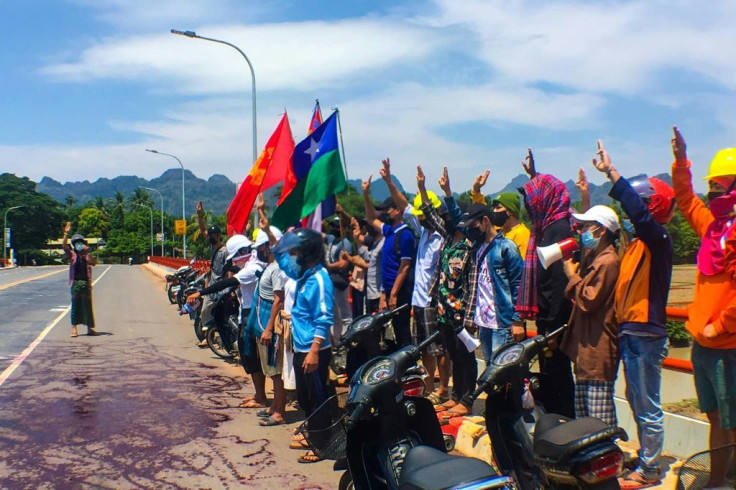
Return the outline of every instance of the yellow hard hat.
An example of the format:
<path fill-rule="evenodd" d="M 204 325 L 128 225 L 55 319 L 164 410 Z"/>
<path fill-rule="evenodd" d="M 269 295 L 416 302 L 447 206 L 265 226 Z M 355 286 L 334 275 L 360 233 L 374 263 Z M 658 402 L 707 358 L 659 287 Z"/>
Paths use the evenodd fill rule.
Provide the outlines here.
<path fill-rule="evenodd" d="M 730 176 L 736 175 L 736 148 L 728 148 L 718 151 L 711 163 L 709 168 L 708 175 L 702 179 L 704 180 L 710 180 L 715 177 Z"/>
<path fill-rule="evenodd" d="M 413 204 L 412 214 L 422 217 L 423 213 L 420 209 L 423 203 L 421 198 L 421 194 L 417 194 L 414 199 Z M 436 194 L 431 191 L 427 191 L 428 197 L 434 208 L 439 208 L 442 204 L 440 200 Z"/>

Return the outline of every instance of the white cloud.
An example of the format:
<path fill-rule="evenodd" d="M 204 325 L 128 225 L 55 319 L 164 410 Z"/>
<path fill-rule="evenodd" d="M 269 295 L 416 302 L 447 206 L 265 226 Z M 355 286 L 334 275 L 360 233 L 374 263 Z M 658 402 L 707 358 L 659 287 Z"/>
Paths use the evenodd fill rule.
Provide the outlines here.
<path fill-rule="evenodd" d="M 389 19 L 364 18 L 325 22 L 320 21 L 251 25 L 229 25 L 205 26 L 198 30 L 199 35 L 226 40 L 241 48 L 253 63 L 258 92 L 273 90 L 311 90 L 315 88 L 341 87 L 363 75 L 379 76 L 378 70 L 401 63 L 413 63 L 429 55 L 450 40 L 433 34 L 430 30 L 405 22 Z M 169 90 L 200 94 L 212 94 L 251 91 L 250 75 L 245 60 L 229 46 L 215 46 L 210 42 L 165 34 L 100 40 L 96 45 L 86 49 L 75 59 L 55 63 L 43 68 L 42 73 L 61 81 L 85 82 L 103 79 L 125 79 L 165 86 Z"/>
<path fill-rule="evenodd" d="M 441 12 L 430 20 L 437 25 L 459 25 L 470 29 L 481 42 L 475 54 L 504 76 L 521 83 L 548 82 L 591 92 L 649 93 L 658 89 L 652 85 L 665 69 L 676 73 L 695 72 L 725 87 L 736 88 L 736 60 L 726 46 L 736 45 L 736 32 L 731 24 L 736 12 L 736 4 L 729 2 L 675 2 L 659 0 L 642 2 L 553 2 L 468 0 L 461 2 L 450 0 L 436 0 Z"/>

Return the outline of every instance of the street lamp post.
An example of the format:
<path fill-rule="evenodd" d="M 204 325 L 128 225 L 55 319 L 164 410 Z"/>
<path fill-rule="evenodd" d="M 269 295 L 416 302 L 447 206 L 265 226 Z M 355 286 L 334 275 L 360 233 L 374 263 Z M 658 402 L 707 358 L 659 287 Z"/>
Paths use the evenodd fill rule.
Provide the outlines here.
<path fill-rule="evenodd" d="M 132 204 L 138 206 L 148 208 L 150 212 L 150 222 L 151 244 L 151 256 L 153 256 L 154 250 L 154 245 L 153 224 L 153 209 L 152 207 L 147 205 L 134 202 L 132 202 Z"/>
<path fill-rule="evenodd" d="M 231 47 L 240 53 L 247 63 L 251 72 L 252 84 L 252 118 L 253 162 L 256 162 L 258 156 L 256 114 L 257 114 L 256 105 L 256 83 L 253 65 L 245 53 L 239 48 L 233 44 L 225 41 L 197 35 L 194 31 L 183 31 L 171 29 L 171 33 L 177 35 L 204 40 L 226 45 Z"/>
<path fill-rule="evenodd" d="M 4 256 L 4 267 L 7 267 L 7 250 L 9 245 L 6 241 L 7 233 L 7 217 L 8 213 L 12 210 L 22 208 L 26 206 L 20 205 L 18 206 L 10 207 L 5 211 L 4 216 L 3 236 L 3 240 L 4 248 L 3 246 Z"/>
<path fill-rule="evenodd" d="M 147 190 L 153 191 L 159 194 L 161 201 L 161 232 L 162 236 L 161 251 L 161 256 L 164 257 L 164 244 L 165 240 L 164 223 L 164 201 L 161 192 L 156 189 L 147 187 L 142 187 Z"/>
<path fill-rule="evenodd" d="M 181 168 L 182 172 L 182 219 L 186 221 L 185 208 L 185 170 L 183 165 L 179 158 L 173 155 L 161 152 L 154 149 L 146 149 L 145 151 L 157 154 L 171 157 L 177 160 Z M 185 259 L 187 256 L 186 233 L 186 229 L 183 238 L 183 253 Z"/>

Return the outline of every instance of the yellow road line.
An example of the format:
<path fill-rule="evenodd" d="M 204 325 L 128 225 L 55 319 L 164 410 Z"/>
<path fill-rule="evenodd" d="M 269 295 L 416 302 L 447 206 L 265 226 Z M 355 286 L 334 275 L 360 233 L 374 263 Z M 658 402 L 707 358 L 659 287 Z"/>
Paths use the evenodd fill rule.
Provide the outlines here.
<path fill-rule="evenodd" d="M 0 286 L 0 291 L 7 289 L 14 286 L 29 282 L 47 277 L 67 270 L 66 267 L 58 270 L 37 276 L 20 280 Z"/>
<path fill-rule="evenodd" d="M 44 329 L 24 350 L 21 354 L 15 357 L 11 363 L 0 375 L 0 387 L 20 365 L 32 352 L 55 326 L 69 313 L 71 306 L 69 306 L 61 313 L 48 325 Z M 107 266 L 109 267 L 93 282 L 93 287 L 110 270 L 111 266 Z M 35 278 L 45 277 L 51 274 L 47 274 L 44 276 L 40 276 Z"/>

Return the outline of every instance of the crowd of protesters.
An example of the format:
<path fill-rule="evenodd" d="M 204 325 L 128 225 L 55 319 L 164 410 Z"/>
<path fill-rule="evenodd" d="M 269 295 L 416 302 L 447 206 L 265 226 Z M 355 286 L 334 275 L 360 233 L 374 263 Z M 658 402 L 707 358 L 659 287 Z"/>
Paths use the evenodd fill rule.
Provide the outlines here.
<path fill-rule="evenodd" d="M 482 192 L 491 171 L 479 175 L 472 188 L 472 205 L 459 204 L 454 196 L 447 167 L 437 181 L 443 198 L 428 190 L 423 168 L 417 166 L 417 193 L 412 202 L 394 185 L 388 158 L 378 170 L 391 195 L 378 205 L 371 198 L 371 176 L 362 182 L 365 216 L 350 216 L 340 207 L 321 233 L 300 227 L 284 233 L 270 225 L 262 197 L 258 202 L 259 228 L 254 236 L 235 235 L 224 246 L 219 228 L 199 226 L 212 245 L 213 278 L 201 294 L 240 284 L 242 330 L 237 340 L 243 367 L 252 378 L 256 393 L 241 406 L 259 410 L 260 426 L 283 425 L 288 393 L 295 389 L 297 403 L 316 428 L 330 422 L 314 411 L 335 392 L 329 380 L 329 363 L 336 343 L 354 317 L 407 305 L 392 323 L 397 346 L 419 343 L 438 328 L 442 339 L 422 352 L 428 395 L 441 417 L 448 418 L 470 414 L 478 374 L 475 351 L 460 339 L 478 338 L 480 358 L 487 364 L 502 345 L 525 338 L 528 326 L 541 335 L 568 324 L 563 334 L 538 361 L 548 384 L 546 409 L 570 417 L 593 416 L 615 426 L 614 383 L 622 360 L 628 400 L 636 423 L 640 447 L 634 467 L 621 479 L 624 488 L 641 488 L 659 482 L 665 474 L 660 460 L 664 439 L 664 419 L 660 399 L 663 360 L 667 357 L 666 308 L 672 268 L 673 242 L 666 228 L 677 206 L 702 240 L 694 302 L 686 326 L 695 339 L 692 356 L 699 406 L 711 422 L 711 448 L 736 442 L 736 149 L 721 150 L 715 157 L 706 178 L 709 188 L 706 203 L 694 194 L 684 140 L 675 127 L 672 145 L 675 161 L 672 167 L 673 186 L 642 174 L 626 179 L 617 171 L 600 141 L 592 166 L 611 181 L 610 197 L 620 204 L 620 216 L 611 206 L 591 205 L 585 171 L 579 173 L 580 210 L 571 208 L 571 197 L 559 177 L 538 172 L 531 149 L 522 164 L 530 179 L 517 191 L 486 197 Z M 580 256 L 541 266 L 538 249 L 572 238 L 580 242 Z M 727 466 L 727 456 L 714 456 L 710 485 L 722 485 Z M 295 433 L 290 448 L 308 450 L 298 458 L 303 463 L 319 461 L 301 435 Z M 269 407 L 265 387 L 266 376 L 273 381 L 274 397 Z"/>

